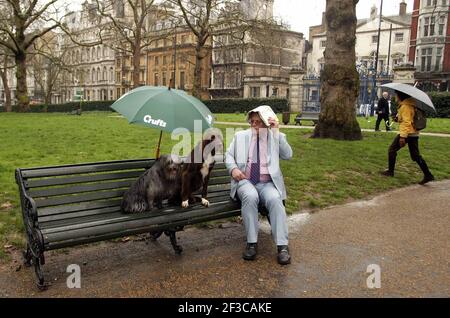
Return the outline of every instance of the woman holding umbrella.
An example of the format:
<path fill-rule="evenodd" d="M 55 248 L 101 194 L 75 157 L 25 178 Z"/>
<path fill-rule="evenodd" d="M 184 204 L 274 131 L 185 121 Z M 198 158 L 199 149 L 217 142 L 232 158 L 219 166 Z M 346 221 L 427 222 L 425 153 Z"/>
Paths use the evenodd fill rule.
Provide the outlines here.
<path fill-rule="evenodd" d="M 413 122 L 416 109 L 416 100 L 406 93 L 392 87 L 395 91 L 399 105 L 398 108 L 398 112 L 396 120 L 399 124 L 399 133 L 395 138 L 389 148 L 388 155 L 389 168 L 381 173 L 385 176 L 394 176 L 394 172 L 396 160 L 397 152 L 407 144 L 410 152 L 411 159 L 418 164 L 424 174 L 423 179 L 418 183 L 422 185 L 434 180 L 434 177 L 431 173 L 423 157 L 420 155 L 418 142 L 419 136 L 419 131 L 414 127 Z M 408 89 L 414 88 L 411 85 Z"/>

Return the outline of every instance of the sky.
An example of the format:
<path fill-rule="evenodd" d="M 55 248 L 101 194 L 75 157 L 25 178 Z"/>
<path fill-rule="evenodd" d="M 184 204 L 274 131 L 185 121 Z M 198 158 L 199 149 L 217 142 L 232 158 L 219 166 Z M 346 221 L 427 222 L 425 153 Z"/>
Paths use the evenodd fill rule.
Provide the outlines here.
<path fill-rule="evenodd" d="M 309 27 L 315 25 L 321 24 L 322 17 L 322 13 L 325 9 L 326 4 L 326 0 L 275 0 L 274 5 L 274 15 L 280 17 L 290 25 L 291 30 L 303 33 L 306 39 L 309 35 Z M 379 9 L 381 0 L 359 0 L 357 7 L 357 15 L 358 19 L 368 18 L 370 15 L 370 9 L 375 4 Z M 383 0 L 383 15 L 396 15 L 399 11 L 399 5 L 402 0 Z M 77 9 L 84 0 L 70 0 L 72 9 Z M 412 10 L 414 0 L 404 0 L 407 4 L 407 11 L 409 14 Z"/>
<path fill-rule="evenodd" d="M 274 5 L 274 15 L 280 17 L 289 24 L 292 30 L 303 33 L 306 39 L 309 35 L 309 27 L 315 25 L 320 25 L 322 18 L 322 12 L 325 11 L 326 4 L 326 0 L 275 0 Z M 357 7 L 357 19 L 369 18 L 370 14 L 370 9 L 375 4 L 379 9 L 381 0 L 359 0 Z M 401 0 L 383 0 L 383 15 L 394 15 L 398 14 Z M 414 0 L 404 0 L 407 4 L 407 11 L 408 13 L 412 12 L 413 4 Z"/>

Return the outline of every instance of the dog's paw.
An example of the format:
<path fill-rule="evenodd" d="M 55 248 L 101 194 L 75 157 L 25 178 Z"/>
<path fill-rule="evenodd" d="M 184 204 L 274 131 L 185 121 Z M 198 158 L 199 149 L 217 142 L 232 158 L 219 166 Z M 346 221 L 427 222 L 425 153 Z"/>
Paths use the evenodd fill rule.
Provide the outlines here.
<path fill-rule="evenodd" d="M 202 201 L 202 205 L 206 207 L 209 207 L 210 203 L 209 201 L 203 198 L 201 199 Z"/>
<path fill-rule="evenodd" d="M 181 207 L 182 206 L 183 208 L 187 208 L 189 205 L 189 200 L 185 200 L 187 201 L 182 201 Z"/>

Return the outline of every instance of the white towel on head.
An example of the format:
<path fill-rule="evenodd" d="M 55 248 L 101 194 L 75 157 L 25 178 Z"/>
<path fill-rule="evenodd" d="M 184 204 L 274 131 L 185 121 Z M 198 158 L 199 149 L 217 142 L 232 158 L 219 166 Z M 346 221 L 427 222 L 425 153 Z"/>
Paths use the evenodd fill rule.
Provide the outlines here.
<path fill-rule="evenodd" d="M 270 117 L 274 119 L 278 122 L 278 119 L 276 115 L 270 106 L 266 105 L 262 105 L 248 112 L 247 119 L 248 122 L 250 114 L 254 112 L 259 114 L 260 117 L 266 126 L 270 126 L 269 123 L 269 119 Z"/>

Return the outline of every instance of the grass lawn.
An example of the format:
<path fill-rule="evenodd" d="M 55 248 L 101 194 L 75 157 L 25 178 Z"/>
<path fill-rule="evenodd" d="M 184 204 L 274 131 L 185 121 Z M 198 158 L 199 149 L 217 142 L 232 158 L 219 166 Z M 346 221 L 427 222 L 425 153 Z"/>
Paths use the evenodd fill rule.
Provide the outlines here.
<path fill-rule="evenodd" d="M 428 118 L 427 123 L 427 128 L 422 131 L 424 132 L 441 133 L 445 133 L 450 134 L 450 118 Z M 217 121 L 224 122 L 245 122 L 246 115 L 242 113 L 243 114 L 216 114 L 215 116 Z M 362 129 L 374 129 L 375 127 L 377 116 L 367 118 L 363 117 L 357 117 L 359 124 Z M 291 114 L 289 124 L 294 126 L 296 114 Z M 302 121 L 302 125 L 308 126 L 312 127 L 313 122 L 304 120 L 306 121 Z M 394 130 L 398 130 L 398 125 L 399 124 L 395 123 L 392 128 Z M 282 122 L 282 114 L 277 114 L 281 124 Z M 380 125 L 380 129 L 384 130 L 385 128 L 383 121 Z"/>
<path fill-rule="evenodd" d="M 159 131 L 128 124 L 126 120 L 112 113 L 102 112 L 85 113 L 81 116 L 71 116 L 64 114 L 12 114 L 0 113 L 0 129 L 2 140 L 0 152 L 0 259 L 6 255 L 7 245 L 24 246 L 23 226 L 17 186 L 15 183 L 14 172 L 16 168 L 89 162 L 154 157 Z M 282 161 L 282 167 L 288 191 L 287 209 L 289 213 L 305 209 L 320 208 L 362 198 L 391 189 L 416 183 L 422 176 L 416 164 L 411 161 L 407 150 L 403 150 L 399 153 L 396 177 L 387 179 L 377 173 L 386 167 L 387 149 L 393 137 L 391 134 L 380 134 L 364 133 L 364 140 L 355 142 L 341 142 L 330 140 L 310 139 L 310 130 L 287 129 L 284 130 L 294 151 L 294 158 L 290 161 Z M 423 136 L 420 140 L 422 153 L 426 159 L 437 180 L 450 178 L 450 138 L 429 137 Z M 173 145 L 179 141 L 172 141 L 169 134 L 165 134 L 163 138 L 162 153 L 169 153 Z M 227 126 L 217 126 L 223 129 Z"/>

